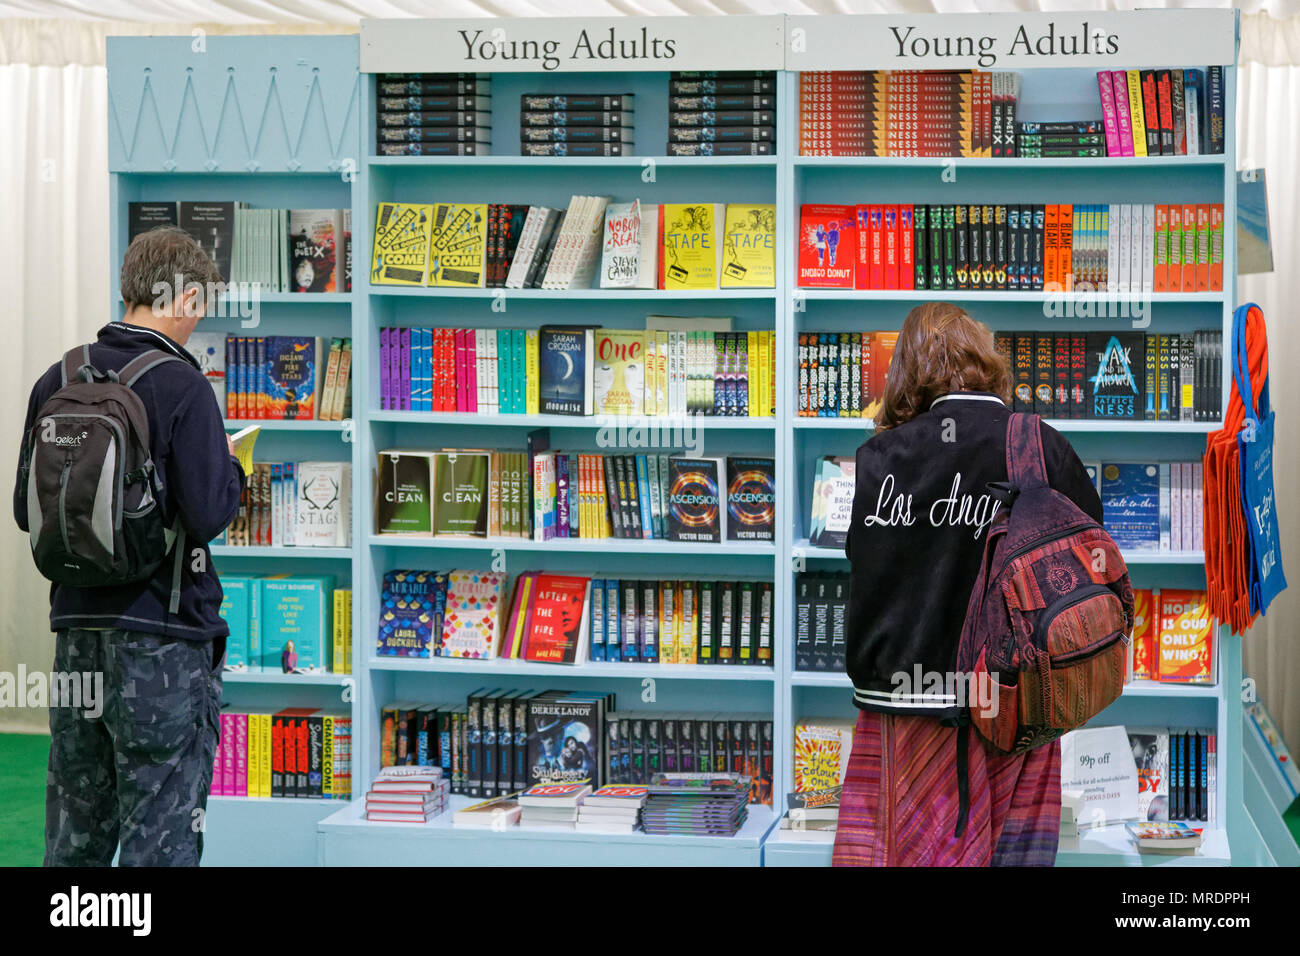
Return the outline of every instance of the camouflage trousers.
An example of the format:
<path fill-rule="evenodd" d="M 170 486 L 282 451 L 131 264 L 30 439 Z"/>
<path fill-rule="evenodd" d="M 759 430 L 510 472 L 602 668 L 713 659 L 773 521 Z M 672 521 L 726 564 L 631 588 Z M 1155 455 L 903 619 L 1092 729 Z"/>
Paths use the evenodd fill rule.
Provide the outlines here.
<path fill-rule="evenodd" d="M 102 674 L 102 699 L 95 708 L 50 704 L 51 745 L 46 792 L 45 866 L 109 866 L 120 844 L 120 866 L 197 866 L 202 852 L 204 815 L 211 785 L 221 699 L 221 657 L 225 645 L 185 641 L 121 630 L 72 630 L 57 632 L 54 670 L 66 674 Z"/>

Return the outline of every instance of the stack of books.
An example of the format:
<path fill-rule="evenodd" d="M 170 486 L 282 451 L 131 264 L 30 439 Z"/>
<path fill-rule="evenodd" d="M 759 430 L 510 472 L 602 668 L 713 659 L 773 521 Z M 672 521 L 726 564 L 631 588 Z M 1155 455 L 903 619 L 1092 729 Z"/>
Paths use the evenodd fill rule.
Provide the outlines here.
<path fill-rule="evenodd" d="M 768 71 L 748 72 L 676 72 L 671 73 L 669 81 L 669 123 L 666 153 L 670 156 L 770 155 L 776 153 L 776 73 Z"/>
<path fill-rule="evenodd" d="M 393 73 L 379 75 L 378 82 L 376 149 L 380 156 L 489 155 L 491 135 L 490 75 L 486 74 L 462 73 Z"/>
<path fill-rule="evenodd" d="M 1202 844 L 1202 829 L 1191 827 L 1182 822 L 1141 822 L 1126 824 L 1126 830 L 1141 854 L 1176 855 L 1180 856 L 1193 855 Z"/>
<path fill-rule="evenodd" d="M 501 797 L 483 801 L 453 812 L 453 826 L 480 827 L 499 829 L 519 824 L 522 809 L 514 797 Z"/>
<path fill-rule="evenodd" d="M 557 783 L 536 785 L 523 792 L 517 799 L 522 811 L 519 825 L 534 828 L 568 830 L 573 830 L 585 797 L 593 791 L 589 783 Z"/>
<path fill-rule="evenodd" d="M 521 94 L 521 156 L 621 156 L 634 154 L 634 95 L 629 93 L 616 94 L 600 93 L 555 94 L 543 92 Z"/>
<path fill-rule="evenodd" d="M 443 776 L 440 767 L 392 766 L 382 768 L 366 795 L 366 820 L 383 822 L 424 823 L 446 811 L 450 783 Z"/>
<path fill-rule="evenodd" d="M 656 774 L 647 788 L 647 800 L 642 812 L 643 829 L 649 834 L 670 835 L 734 836 L 746 821 L 750 783 L 749 779 L 735 773 L 676 773 L 672 774 Z"/>
<path fill-rule="evenodd" d="M 783 841 L 833 843 L 835 838 L 842 785 L 787 794 L 787 812 L 781 819 L 779 839 Z"/>
<path fill-rule="evenodd" d="M 613 785 L 602 788 L 586 796 L 579 807 L 574 829 L 581 831 L 606 834 L 632 833 L 640 828 L 640 813 L 647 800 L 647 788 L 638 786 Z"/>

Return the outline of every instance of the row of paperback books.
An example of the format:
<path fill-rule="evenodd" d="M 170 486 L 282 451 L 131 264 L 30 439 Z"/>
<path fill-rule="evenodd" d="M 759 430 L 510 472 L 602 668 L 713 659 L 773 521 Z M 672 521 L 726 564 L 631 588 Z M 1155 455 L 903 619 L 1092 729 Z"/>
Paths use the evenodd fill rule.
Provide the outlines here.
<path fill-rule="evenodd" d="M 237 672 L 344 674 L 351 673 L 352 590 L 336 587 L 333 575 L 295 576 L 279 575 L 263 577 L 222 574 L 223 599 L 219 611 L 229 628 L 224 669 Z"/>
<path fill-rule="evenodd" d="M 566 328 L 544 326 L 539 329 L 380 328 L 380 402 L 382 410 L 458 412 L 473 414 L 535 414 L 647 416 L 709 415 L 770 418 L 774 413 L 774 331 L 689 330 L 654 326 L 706 323 L 729 327 L 731 320 L 707 319 L 690 320 L 649 316 L 646 329 Z"/>
<path fill-rule="evenodd" d="M 389 449 L 379 452 L 376 533 L 444 537 L 521 537 L 543 542 L 555 538 L 626 538 L 683 542 L 774 541 L 775 459 L 754 457 L 698 458 L 675 455 L 630 455 L 569 454 L 548 450 L 539 429 L 526 451 Z"/>
<path fill-rule="evenodd" d="M 1134 589 L 1135 621 L 1130 650 L 1129 679 L 1189 684 L 1217 684 L 1217 657 L 1215 622 L 1209 611 L 1205 591 L 1184 589 Z"/>
<path fill-rule="evenodd" d="M 463 73 L 388 73 L 379 75 L 376 86 L 376 151 L 379 156 L 426 155 L 489 155 L 491 151 L 491 78 L 489 74 Z"/>
<path fill-rule="evenodd" d="M 539 206 L 477 203 L 378 203 L 370 282 L 379 285 L 566 290 L 594 288 L 654 289 L 772 288 L 775 284 L 775 205 L 745 204 L 614 202 L 611 197 L 574 195 L 566 209 Z"/>
<path fill-rule="evenodd" d="M 351 799 L 352 753 L 352 717 L 343 713 L 323 712 L 313 708 L 288 708 L 275 713 L 222 711 L 219 718 L 220 739 L 214 759 L 211 795 L 224 797 L 329 799 L 346 800 Z"/>
<path fill-rule="evenodd" d="M 795 576 L 795 671 L 802 671 L 843 673 L 845 668 L 846 622 L 849 593 L 849 575 L 845 572 L 801 573 Z"/>
<path fill-rule="evenodd" d="M 158 226 L 178 226 L 191 235 L 212 259 L 225 283 L 242 286 L 253 285 L 272 293 L 327 293 L 351 291 L 351 209 L 253 209 L 238 201 L 129 202 L 129 239 Z"/>
<path fill-rule="evenodd" d="M 777 106 L 775 73 L 770 71 L 745 72 L 674 72 L 670 74 L 668 95 L 669 111 L 667 156 L 770 155 L 776 153 L 776 126 Z"/>
<path fill-rule="evenodd" d="M 1104 142 L 1087 144 L 1101 151 L 1082 154 L 1118 157 L 1222 154 L 1224 150 L 1225 99 L 1226 93 L 1224 69 L 1221 65 L 1206 68 L 1112 71 L 1098 71 L 1097 79 L 1102 116 L 1102 129 L 1092 129 L 1092 133 L 1104 132 Z"/>
<path fill-rule="evenodd" d="M 350 462 L 316 462 L 254 463 L 252 472 L 246 476 L 238 511 L 228 528 L 212 543 L 235 547 L 350 547 L 352 538 L 351 517 L 352 474 Z"/>
<path fill-rule="evenodd" d="M 634 154 L 635 96 L 629 93 L 577 93 L 561 94 L 542 92 L 521 94 L 520 110 L 521 156 L 613 156 Z"/>
<path fill-rule="evenodd" d="M 302 336 L 240 336 L 195 331 L 185 347 L 194 355 L 210 384 L 228 420 L 306 420 L 341 421 L 351 415 L 351 339 Z"/>
<path fill-rule="evenodd" d="M 1217 422 L 1222 414 L 1222 331 L 1204 330 L 1190 333 L 1098 332 L 996 332 L 994 344 L 1007 361 L 1012 373 L 1013 410 L 1058 419 L 1104 419 Z"/>
<path fill-rule="evenodd" d="M 1104 513 L 1104 527 L 1119 547 L 1127 550 L 1198 551 L 1203 549 L 1203 497 L 1201 460 L 1191 461 L 1085 463 L 1085 467 L 1096 481 Z"/>
<path fill-rule="evenodd" d="M 797 345 L 797 413 L 799 417 L 830 417 L 873 418 L 879 409 L 887 374 L 898 338 L 898 332 L 864 332 L 860 333 L 800 332 Z"/>
<path fill-rule="evenodd" d="M 900 71 L 807 71 L 800 74 L 800 151 L 801 155 L 985 157 L 1010 155 L 1020 77 L 1010 73 L 978 71 Z"/>
<path fill-rule="evenodd" d="M 1223 290 L 1223 204 L 1122 204 L 806 205 L 802 206 L 796 280 L 800 288 L 849 288 L 871 290 L 1085 291 L 1131 293 L 1210 292 Z"/>

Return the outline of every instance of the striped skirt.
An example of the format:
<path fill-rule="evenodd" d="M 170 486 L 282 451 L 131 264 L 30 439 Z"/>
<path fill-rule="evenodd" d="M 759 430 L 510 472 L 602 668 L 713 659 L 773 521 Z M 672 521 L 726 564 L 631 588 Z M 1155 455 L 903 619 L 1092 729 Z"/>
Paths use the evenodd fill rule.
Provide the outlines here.
<path fill-rule="evenodd" d="M 957 730 L 931 718 L 860 711 L 842 792 L 833 859 L 835 866 L 1053 866 L 1060 828 L 1060 747 L 1058 741 L 1021 755 L 1005 756 L 988 754 L 975 732 L 969 734 L 969 819 L 962 837 L 954 837 L 958 813 L 956 758 Z"/>

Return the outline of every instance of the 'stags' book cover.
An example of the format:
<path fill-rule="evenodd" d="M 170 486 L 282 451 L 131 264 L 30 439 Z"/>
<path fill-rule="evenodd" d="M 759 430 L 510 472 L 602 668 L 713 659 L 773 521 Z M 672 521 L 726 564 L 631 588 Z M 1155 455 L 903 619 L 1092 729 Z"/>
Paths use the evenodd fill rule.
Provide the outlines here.
<path fill-rule="evenodd" d="M 596 415 L 640 415 L 644 413 L 646 372 L 646 331 L 638 330 L 598 329 L 594 333 L 595 351 L 593 374 L 593 410 Z"/>
<path fill-rule="evenodd" d="M 445 598 L 447 579 L 445 575 L 427 571 L 394 570 L 385 573 L 382 589 L 376 651 L 378 656 L 393 657 L 430 658 L 433 654 L 435 638 L 440 635 L 438 606 Z"/>
<path fill-rule="evenodd" d="M 775 243 L 776 205 L 760 205 L 728 204 L 725 215 L 723 261 L 720 283 L 722 288 L 773 288 L 775 284 Z"/>
<path fill-rule="evenodd" d="M 775 461 L 771 458 L 735 458 L 727 458 L 727 475 L 726 498 L 728 540 L 757 541 L 774 541 L 775 500 Z"/>
<path fill-rule="evenodd" d="M 490 452 L 434 452 L 434 488 L 433 531 L 436 536 L 485 537 L 487 533 L 488 513 L 488 491 L 490 471 Z"/>
<path fill-rule="evenodd" d="M 686 542 L 719 542 L 722 538 L 725 510 L 722 506 L 722 459 L 670 457 L 668 461 L 668 527 L 670 540 Z"/>
<path fill-rule="evenodd" d="M 855 207 L 843 205 L 802 205 L 800 217 L 797 257 L 797 286 L 801 288 L 853 288 L 856 252 Z"/>

